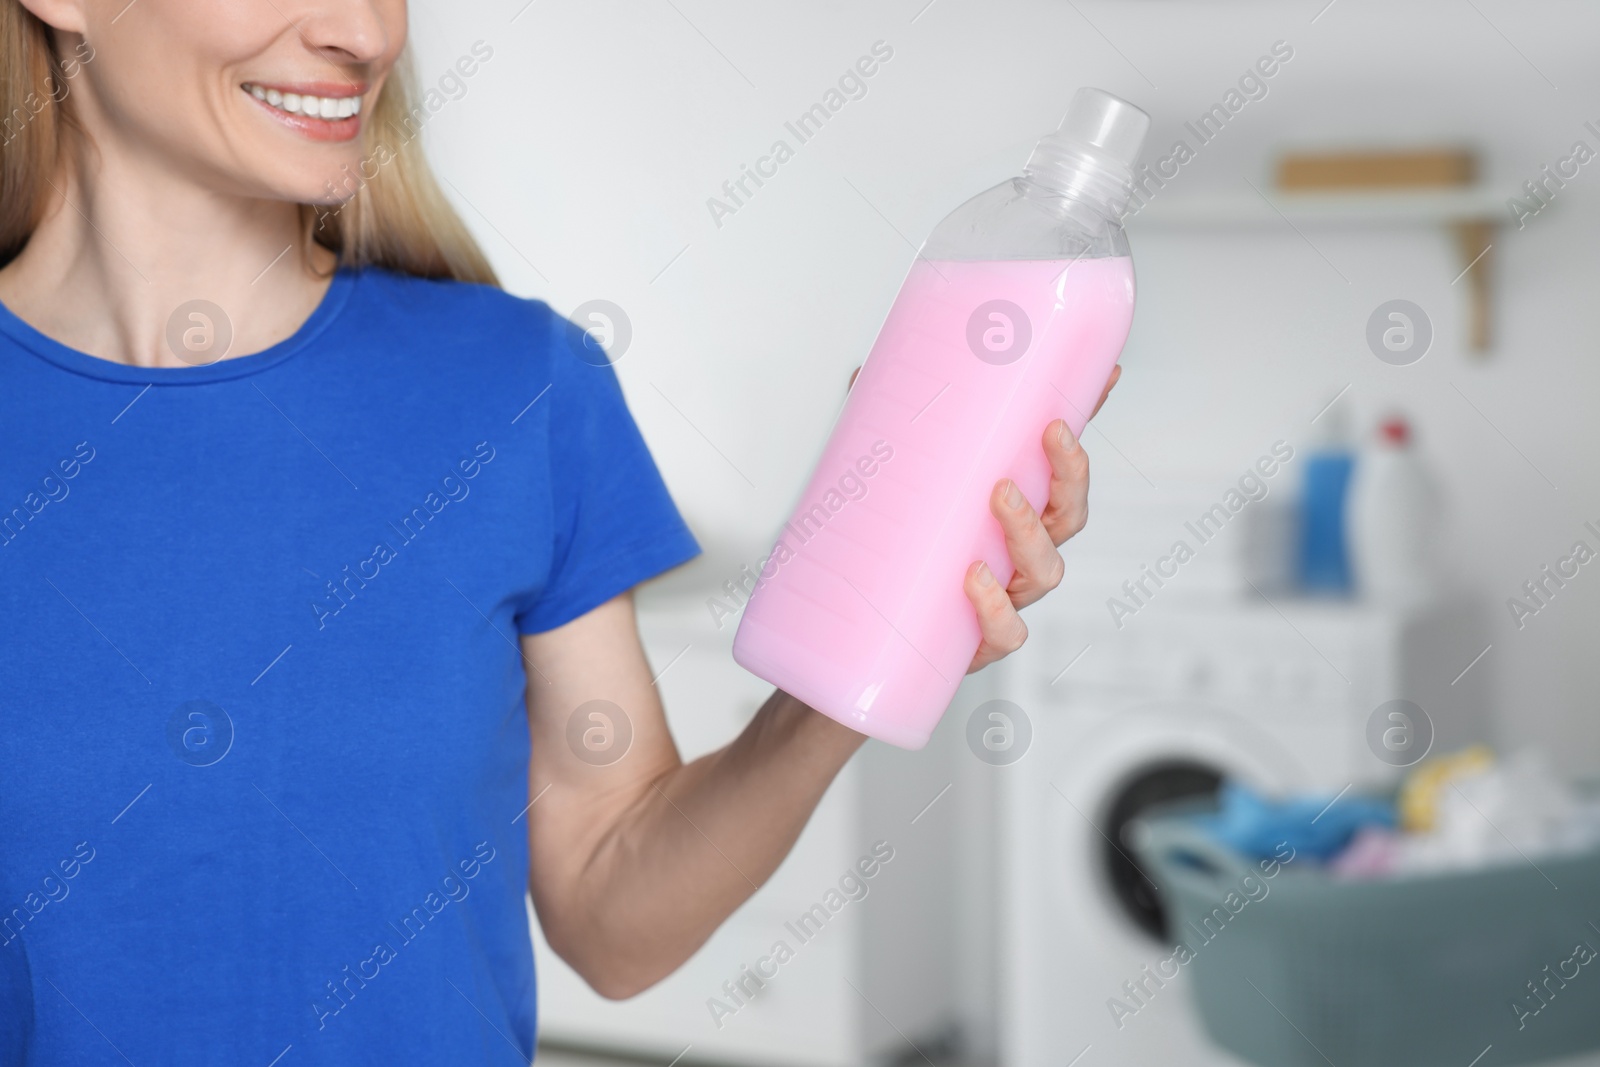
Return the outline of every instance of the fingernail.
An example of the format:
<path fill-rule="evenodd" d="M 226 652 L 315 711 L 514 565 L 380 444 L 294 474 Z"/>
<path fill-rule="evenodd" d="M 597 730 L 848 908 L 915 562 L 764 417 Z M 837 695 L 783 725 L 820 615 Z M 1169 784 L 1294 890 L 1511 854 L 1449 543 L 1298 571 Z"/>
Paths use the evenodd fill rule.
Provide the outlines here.
<path fill-rule="evenodd" d="M 979 570 L 977 575 L 980 586 L 985 587 L 991 586 L 996 582 L 992 573 L 985 562 L 980 562 Z"/>
<path fill-rule="evenodd" d="M 1061 422 L 1061 427 L 1058 436 L 1058 443 L 1065 449 L 1069 450 L 1077 443 L 1077 439 L 1072 433 L 1064 418 Z"/>
<path fill-rule="evenodd" d="M 1024 498 L 1014 481 L 1010 481 L 1004 498 L 1006 505 L 1014 510 L 1019 509 L 1024 505 Z"/>

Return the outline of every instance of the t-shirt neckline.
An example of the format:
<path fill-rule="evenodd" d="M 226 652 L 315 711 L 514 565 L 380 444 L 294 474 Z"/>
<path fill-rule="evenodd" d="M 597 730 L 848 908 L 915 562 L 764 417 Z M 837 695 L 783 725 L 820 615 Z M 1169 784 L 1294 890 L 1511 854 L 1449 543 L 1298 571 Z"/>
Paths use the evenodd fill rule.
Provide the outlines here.
<path fill-rule="evenodd" d="M 180 367 L 144 367 L 112 361 L 77 350 L 43 334 L 0 302 L 0 332 L 30 353 L 71 372 L 98 380 L 149 385 L 183 385 L 211 383 L 256 374 L 280 363 L 303 350 L 340 314 L 360 276 L 360 271 L 342 267 L 337 269 L 325 293 L 309 317 L 288 337 L 256 353 L 221 360 L 207 365 Z"/>

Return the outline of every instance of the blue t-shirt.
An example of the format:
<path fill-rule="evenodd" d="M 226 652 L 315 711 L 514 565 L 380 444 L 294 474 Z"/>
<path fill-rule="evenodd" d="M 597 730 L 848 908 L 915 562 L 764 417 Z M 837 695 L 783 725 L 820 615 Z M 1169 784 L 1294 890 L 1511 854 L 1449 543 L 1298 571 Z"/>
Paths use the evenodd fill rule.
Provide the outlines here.
<path fill-rule="evenodd" d="M 374 269 L 338 272 L 318 309 L 291 338 L 260 353 L 193 367 L 144 369 L 103 361 L 56 343 L 0 308 L 0 1063 L 47 1067 L 105 1064 L 516 1064 L 533 1055 L 536 998 L 526 911 L 529 738 L 517 635 L 553 629 L 698 552 L 628 412 L 614 373 L 578 330 L 544 305 L 482 286 L 421 280 Z"/>

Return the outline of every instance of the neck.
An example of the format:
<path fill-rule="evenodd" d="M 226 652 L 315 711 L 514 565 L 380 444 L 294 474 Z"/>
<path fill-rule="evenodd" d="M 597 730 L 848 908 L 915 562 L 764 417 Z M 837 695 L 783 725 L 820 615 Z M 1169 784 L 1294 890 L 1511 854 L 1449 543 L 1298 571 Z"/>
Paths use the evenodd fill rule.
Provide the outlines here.
<path fill-rule="evenodd" d="M 259 351 L 291 335 L 316 307 L 327 287 L 335 255 L 308 241 L 294 203 L 218 193 L 146 156 L 120 151 L 115 142 L 97 141 L 94 151 L 71 151 L 50 184 L 45 215 L 21 254 L 0 272 L 0 301 L 39 331 L 73 348 L 104 359 L 141 366 L 181 366 L 210 361 L 219 355 L 176 351 L 168 344 L 168 321 L 184 303 L 205 299 L 223 310 L 233 338 L 222 359 Z"/>

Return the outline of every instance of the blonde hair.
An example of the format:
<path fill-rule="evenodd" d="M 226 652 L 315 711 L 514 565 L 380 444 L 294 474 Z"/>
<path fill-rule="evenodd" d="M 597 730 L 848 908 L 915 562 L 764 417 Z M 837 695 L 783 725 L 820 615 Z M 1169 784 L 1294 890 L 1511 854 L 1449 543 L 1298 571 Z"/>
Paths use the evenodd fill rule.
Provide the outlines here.
<path fill-rule="evenodd" d="M 307 256 L 313 241 L 336 253 L 340 266 L 379 266 L 418 277 L 453 279 L 499 286 L 492 267 L 440 189 L 422 150 L 414 101 L 414 81 L 408 47 L 385 82 L 363 128 L 363 158 L 359 175 L 346 173 L 347 200 L 331 204 L 302 204 L 300 208 Z M 17 257 L 40 223 L 69 139 L 83 140 L 83 130 L 68 104 L 70 80 L 91 57 L 62 61 L 50 28 L 16 0 L 0 0 L 0 233 L 0 267 Z"/>

